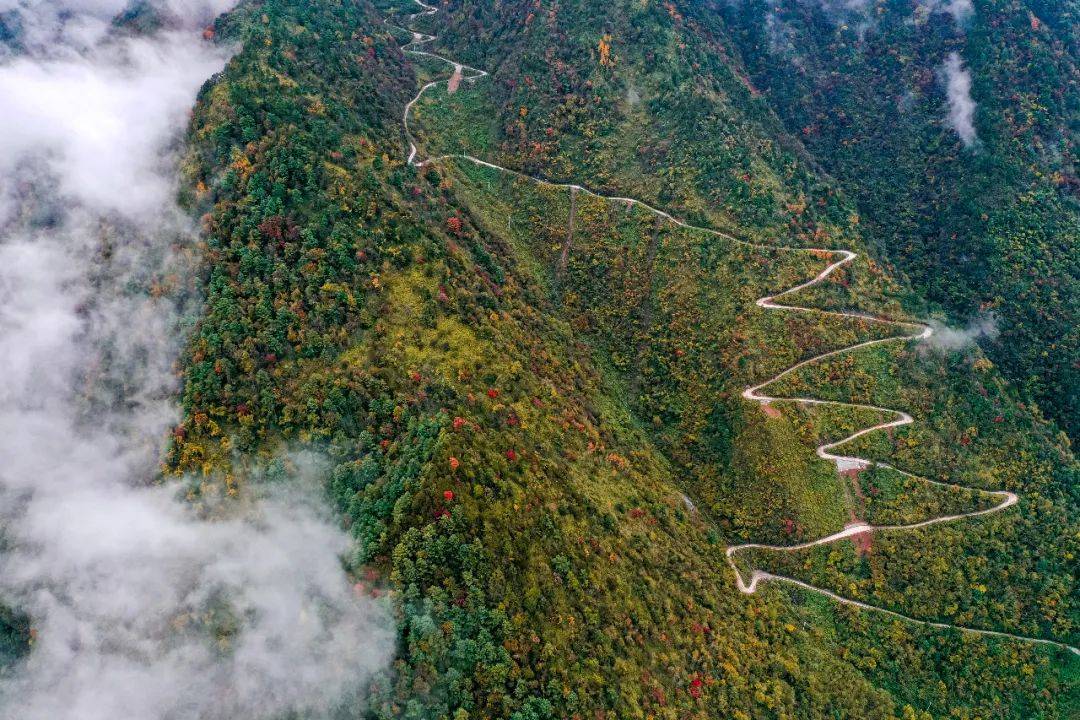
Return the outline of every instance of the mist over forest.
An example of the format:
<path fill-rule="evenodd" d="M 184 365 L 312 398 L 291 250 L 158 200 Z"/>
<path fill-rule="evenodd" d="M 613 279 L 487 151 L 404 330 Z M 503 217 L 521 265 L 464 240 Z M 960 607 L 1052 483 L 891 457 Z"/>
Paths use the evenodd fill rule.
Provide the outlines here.
<path fill-rule="evenodd" d="M 1080 186 L 1080 0 L 0 0 L 0 720 L 976 720 L 1072 720 L 1080 714 Z"/>
<path fill-rule="evenodd" d="M 322 494 L 320 459 L 298 453 L 277 460 L 289 479 L 256 483 L 242 499 L 221 498 L 216 508 L 197 515 L 184 498 L 196 477 L 163 478 L 159 468 L 166 441 L 179 419 L 177 361 L 200 309 L 198 227 L 176 203 L 184 135 L 196 93 L 227 61 L 236 48 L 205 41 L 204 30 L 230 3 L 175 0 L 139 4 L 141 17 L 157 14 L 146 29 L 123 15 L 127 2 L 5 2 L 0 7 L 7 34 L 0 58 L 0 350 L 0 600 L 10 621 L 31 637 L 29 649 L 0 675 L 0 716 L 14 720 L 137 718 L 271 718 L 289 710 L 328 711 L 363 687 L 365 676 L 384 667 L 391 645 L 388 609 L 354 593 L 339 558 L 352 552 L 351 542 L 330 514 Z"/>

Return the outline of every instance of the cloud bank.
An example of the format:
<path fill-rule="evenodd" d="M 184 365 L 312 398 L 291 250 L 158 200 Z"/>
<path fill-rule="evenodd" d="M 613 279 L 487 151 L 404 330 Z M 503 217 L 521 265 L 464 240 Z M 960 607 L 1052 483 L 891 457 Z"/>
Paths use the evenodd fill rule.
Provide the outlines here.
<path fill-rule="evenodd" d="M 174 183 L 162 159 L 163 144 L 182 130 L 197 87 L 223 65 L 224 55 L 206 50 L 190 33 L 172 32 L 153 39 L 132 39 L 85 56 L 45 60 L 23 56 L 0 66 L 0 96 L 5 98 L 4 112 L 0 114 L 0 198 L 0 222 L 6 221 L 18 184 L 25 180 L 17 170 L 31 161 L 38 165 L 30 171 L 39 177 L 43 166 L 58 185 L 57 190 L 62 197 L 94 209 L 141 220 L 169 205 Z"/>
<path fill-rule="evenodd" d="M 973 122 L 976 105 L 971 96 L 971 76 L 969 71 L 963 67 L 962 61 L 957 52 L 951 52 L 941 67 L 941 73 L 946 89 L 948 108 L 947 125 L 955 131 L 965 146 L 971 148 L 979 141 Z"/>
<path fill-rule="evenodd" d="M 177 420 L 175 362 L 194 293 L 185 265 L 195 233 L 175 204 L 175 151 L 198 87 L 226 63 L 227 54 L 199 41 L 199 28 L 228 4 L 222 0 L 165 0 L 157 5 L 171 20 L 151 37 L 110 32 L 112 16 L 126 5 L 119 0 L 0 0 L 4 26 L 17 28 L 17 38 L 0 61 L 0 344 L 0 601 L 30 616 L 35 638 L 29 653 L 0 678 L 0 719 L 49 720 L 276 718 L 295 710 L 317 715 L 359 700 L 366 682 L 390 661 L 394 628 L 386 606 L 353 592 L 339 559 L 352 542 L 325 513 L 317 489 L 301 492 L 297 484 L 316 484 L 321 471 L 311 463 L 298 462 L 291 481 L 256 484 L 251 498 L 224 505 L 214 522 L 193 517 L 177 486 L 153 485 L 162 440 Z"/>
<path fill-rule="evenodd" d="M 0 20 L 15 36 L 15 45 L 24 51 L 37 56 L 71 56 L 95 48 L 111 31 L 114 19 L 124 12 L 142 6 L 153 11 L 166 24 L 175 29 L 191 30 L 203 27 L 215 17 L 235 5 L 237 0 L 148 0 L 142 3 L 129 0 L 0 0 Z"/>

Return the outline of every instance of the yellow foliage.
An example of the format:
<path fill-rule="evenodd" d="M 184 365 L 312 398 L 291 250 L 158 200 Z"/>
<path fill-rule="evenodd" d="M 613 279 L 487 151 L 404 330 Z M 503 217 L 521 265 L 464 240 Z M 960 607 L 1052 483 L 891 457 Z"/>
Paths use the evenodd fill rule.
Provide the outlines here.
<path fill-rule="evenodd" d="M 600 65 L 607 67 L 611 67 L 615 65 L 615 61 L 611 56 L 611 37 L 609 34 L 605 34 L 598 43 L 598 49 L 600 57 Z"/>

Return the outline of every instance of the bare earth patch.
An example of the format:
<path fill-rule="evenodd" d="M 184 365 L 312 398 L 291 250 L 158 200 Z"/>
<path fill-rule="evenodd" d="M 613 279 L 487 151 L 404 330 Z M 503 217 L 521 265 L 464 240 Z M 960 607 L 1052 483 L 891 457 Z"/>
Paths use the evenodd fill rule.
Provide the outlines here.
<path fill-rule="evenodd" d="M 771 405 L 767 403 L 762 403 L 761 406 L 762 411 L 770 418 L 777 418 L 782 417 L 781 411 Z"/>
<path fill-rule="evenodd" d="M 459 86 L 462 79 L 462 65 L 455 65 L 453 74 L 448 82 L 448 93 L 451 94 L 455 93 Z"/>

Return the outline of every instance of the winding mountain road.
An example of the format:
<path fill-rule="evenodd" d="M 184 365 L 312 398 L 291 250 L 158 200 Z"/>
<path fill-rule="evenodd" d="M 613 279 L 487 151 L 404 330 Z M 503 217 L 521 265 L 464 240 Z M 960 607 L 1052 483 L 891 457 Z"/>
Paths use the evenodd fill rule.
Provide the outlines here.
<path fill-rule="evenodd" d="M 880 344 L 924 340 L 931 336 L 933 329 L 922 323 L 889 320 L 855 312 L 830 311 L 807 307 L 781 304 L 776 300 L 822 283 L 838 269 L 855 260 L 859 254 L 845 249 L 764 246 L 741 240 L 721 231 L 689 224 L 636 198 L 604 195 L 577 184 L 553 182 L 491 163 L 467 154 L 448 154 L 418 160 L 418 148 L 409 126 L 409 113 L 427 90 L 441 83 L 450 82 L 448 78 L 429 82 L 421 87 L 415 97 L 406 104 L 402 120 L 408 147 L 407 165 L 419 168 L 446 160 L 459 159 L 548 186 L 579 192 L 607 201 L 640 207 L 678 226 L 721 237 L 730 242 L 755 247 L 838 257 L 812 279 L 773 295 L 759 298 L 755 304 L 763 309 L 851 318 L 911 329 L 911 333 L 863 342 L 808 358 L 741 392 L 744 399 L 765 404 L 776 401 L 866 409 L 894 415 L 895 419 L 861 429 L 840 440 L 819 446 L 815 451 L 819 457 L 836 463 L 838 470 L 861 469 L 872 463 L 864 458 L 834 454 L 830 451 L 868 433 L 911 424 L 914 420 L 907 412 L 885 407 L 804 397 L 775 397 L 760 391 L 799 369 L 831 357 Z M 1066 649 L 1080 657 L 1080 649 L 1058 641 L 920 619 L 843 596 L 792 577 L 751 569 L 748 581 L 734 560 L 740 552 L 753 549 L 788 552 L 831 543 L 865 533 L 909 531 L 928 526 L 1000 512 L 1016 504 L 1020 498 L 1013 492 L 978 490 L 1001 498 L 999 503 L 986 509 L 938 517 L 916 523 L 900 525 L 873 525 L 862 522 L 851 522 L 840 531 L 808 542 L 794 545 L 774 545 L 751 543 L 729 546 L 725 557 L 734 574 L 737 587 L 742 593 L 753 594 L 762 582 L 786 583 L 822 595 L 842 604 L 891 616 L 909 622 L 937 628 L 1041 644 Z M 445 62 L 461 80 L 470 83 L 489 74 L 485 71 L 415 47 L 432 42 L 437 37 L 398 27 L 411 35 L 411 40 L 400 48 L 404 53 Z M 878 465 L 919 481 L 944 487 L 972 489 L 917 476 L 884 463 Z M 418 17 L 436 14 L 438 9 L 419 0 L 414 0 L 423 10 L 406 17 L 409 25 Z"/>

